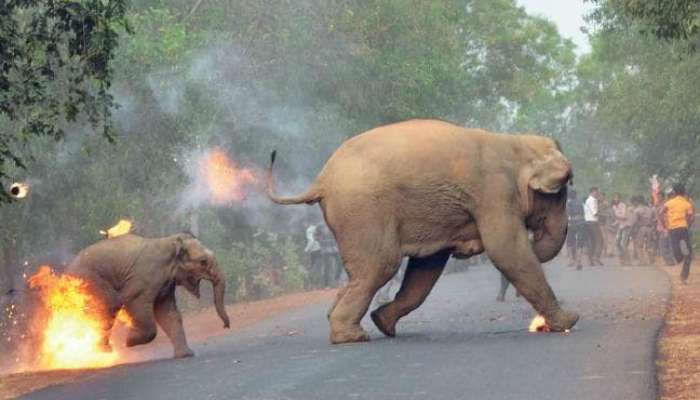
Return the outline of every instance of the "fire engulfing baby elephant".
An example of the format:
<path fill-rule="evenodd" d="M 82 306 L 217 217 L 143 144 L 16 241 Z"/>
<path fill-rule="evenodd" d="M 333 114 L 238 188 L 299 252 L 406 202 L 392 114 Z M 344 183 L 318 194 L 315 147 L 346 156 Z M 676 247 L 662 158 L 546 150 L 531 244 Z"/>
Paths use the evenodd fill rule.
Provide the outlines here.
<path fill-rule="evenodd" d="M 346 141 L 331 157 L 307 192 L 297 197 L 281 198 L 274 194 L 272 177 L 273 153 L 268 176 L 268 195 L 278 204 L 320 203 L 327 223 L 335 235 L 349 278 L 347 286 L 339 291 L 335 303 L 330 309 L 331 341 L 335 343 L 363 341 L 369 338 L 360 323 L 374 295 L 396 272 L 404 255 L 410 257 L 401 288 L 393 301 L 372 312 L 372 320 L 385 335 L 394 336 L 397 321 L 422 304 L 440 275 L 449 257 L 469 257 L 485 251 L 496 266 L 544 318 L 552 331 L 563 331 L 572 327 L 578 320 L 578 315 L 561 309 L 540 265 L 558 255 L 566 236 L 566 186 L 572 175 L 571 166 L 554 140 L 542 136 L 495 134 L 480 130 L 473 130 L 434 120 L 413 120 L 374 129 Z"/>
<path fill-rule="evenodd" d="M 175 358 L 193 356 L 192 352 L 187 343 L 180 313 L 176 305 L 175 292 L 176 285 L 182 285 L 191 293 L 199 298 L 199 283 L 202 278 L 213 283 L 215 308 L 225 327 L 229 328 L 229 319 L 224 306 L 225 280 L 212 253 L 190 234 L 179 234 L 163 238 L 150 239 L 130 234 L 98 242 L 82 250 L 67 268 L 67 273 L 84 279 L 92 291 L 101 298 L 103 305 L 103 346 L 109 350 L 109 336 L 115 318 L 120 309 L 124 308 L 131 320 L 126 345 L 129 347 L 149 343 L 156 337 L 156 322 L 173 343 Z"/>

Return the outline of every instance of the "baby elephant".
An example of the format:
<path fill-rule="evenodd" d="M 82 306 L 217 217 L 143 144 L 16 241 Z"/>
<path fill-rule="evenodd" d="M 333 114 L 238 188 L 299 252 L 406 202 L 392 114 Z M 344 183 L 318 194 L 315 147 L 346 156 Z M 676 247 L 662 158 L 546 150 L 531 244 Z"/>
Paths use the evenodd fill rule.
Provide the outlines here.
<path fill-rule="evenodd" d="M 187 343 L 180 313 L 176 305 L 175 290 L 176 285 L 182 285 L 191 293 L 199 298 L 199 283 L 202 278 L 213 283 L 215 308 L 225 327 L 229 328 L 229 319 L 224 306 L 225 281 L 213 253 L 190 234 L 179 234 L 163 238 L 145 238 L 130 234 L 98 242 L 81 251 L 68 267 L 66 273 L 85 279 L 92 291 L 102 300 L 103 328 L 103 345 L 106 350 L 110 349 L 109 336 L 117 312 L 123 307 L 131 318 L 132 323 L 128 333 L 126 345 L 130 347 L 151 342 L 157 334 L 156 321 L 174 345 L 175 358 L 194 356 Z"/>

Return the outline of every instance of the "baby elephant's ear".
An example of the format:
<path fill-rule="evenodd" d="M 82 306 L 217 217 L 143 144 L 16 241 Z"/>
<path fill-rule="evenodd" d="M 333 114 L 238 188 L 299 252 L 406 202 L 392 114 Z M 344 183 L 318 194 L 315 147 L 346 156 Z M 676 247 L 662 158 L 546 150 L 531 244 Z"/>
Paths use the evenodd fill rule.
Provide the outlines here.
<path fill-rule="evenodd" d="M 177 236 L 174 241 L 174 254 L 175 258 L 179 259 L 183 259 L 186 257 L 187 253 L 187 249 L 184 242 L 183 238 L 181 236 Z"/>

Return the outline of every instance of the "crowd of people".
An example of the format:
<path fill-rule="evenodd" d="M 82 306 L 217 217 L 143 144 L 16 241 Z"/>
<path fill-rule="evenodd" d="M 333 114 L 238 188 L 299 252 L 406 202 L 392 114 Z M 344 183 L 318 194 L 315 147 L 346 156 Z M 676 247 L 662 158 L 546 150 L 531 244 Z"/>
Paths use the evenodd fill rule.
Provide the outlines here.
<path fill-rule="evenodd" d="M 631 196 L 625 201 L 620 193 L 614 193 L 611 200 L 596 187 L 592 187 L 585 199 L 579 199 L 576 190 L 570 190 L 567 205 L 569 228 L 567 239 L 567 252 L 570 264 L 578 269 L 583 267 L 584 255 L 590 266 L 603 266 L 602 257 L 618 257 L 621 265 L 646 265 L 653 264 L 658 256 L 662 257 L 670 264 L 683 263 L 681 278 L 685 283 L 688 279 L 692 257 L 692 244 L 689 230 L 693 222 L 695 213 L 693 204 L 686 192 L 684 185 L 679 183 L 675 184 L 666 192 L 662 192 L 656 178 L 652 178 L 652 190 L 649 198 L 639 195 Z"/>

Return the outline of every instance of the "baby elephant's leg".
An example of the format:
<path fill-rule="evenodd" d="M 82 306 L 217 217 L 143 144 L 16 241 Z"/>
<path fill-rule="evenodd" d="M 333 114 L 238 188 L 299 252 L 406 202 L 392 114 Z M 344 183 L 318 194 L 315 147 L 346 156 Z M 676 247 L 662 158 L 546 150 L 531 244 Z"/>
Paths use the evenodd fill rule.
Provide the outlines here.
<path fill-rule="evenodd" d="M 156 336 L 157 330 L 154 319 L 154 305 L 147 299 L 143 296 L 139 296 L 127 303 L 125 308 L 132 320 L 132 327 L 129 329 L 126 342 L 127 347 L 150 343 Z"/>
<path fill-rule="evenodd" d="M 187 343 L 182 321 L 181 315 L 177 307 L 174 290 L 164 298 L 156 301 L 154 308 L 155 317 L 158 324 L 166 334 L 170 340 L 174 348 L 174 358 L 192 357 L 194 353 L 189 347 Z"/>

